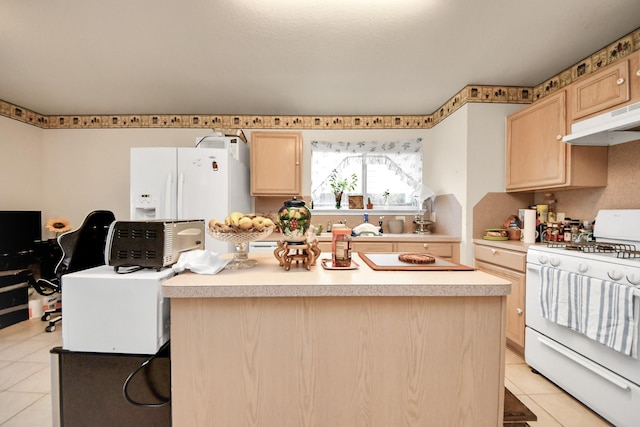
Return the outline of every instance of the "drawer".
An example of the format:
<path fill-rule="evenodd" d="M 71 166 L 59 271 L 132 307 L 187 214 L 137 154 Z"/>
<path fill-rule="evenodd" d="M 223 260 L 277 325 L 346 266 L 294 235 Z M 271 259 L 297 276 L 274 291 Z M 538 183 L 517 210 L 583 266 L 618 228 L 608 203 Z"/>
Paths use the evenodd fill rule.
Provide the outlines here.
<path fill-rule="evenodd" d="M 522 272 L 526 272 L 526 253 L 511 251 L 503 249 L 480 245 L 475 245 L 475 258 L 478 260 L 497 265 L 514 270 Z"/>
<path fill-rule="evenodd" d="M 379 253 L 394 252 L 393 243 L 391 242 L 352 242 L 352 252 L 366 252 Z"/>
<path fill-rule="evenodd" d="M 397 252 L 427 252 L 440 257 L 449 258 L 453 258 L 453 244 L 449 243 L 418 242 L 397 242 Z"/>

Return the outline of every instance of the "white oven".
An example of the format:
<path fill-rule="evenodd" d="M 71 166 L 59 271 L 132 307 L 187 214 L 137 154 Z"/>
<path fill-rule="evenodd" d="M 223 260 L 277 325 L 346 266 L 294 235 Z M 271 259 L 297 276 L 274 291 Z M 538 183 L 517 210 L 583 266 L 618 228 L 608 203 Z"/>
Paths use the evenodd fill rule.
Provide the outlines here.
<path fill-rule="evenodd" d="M 640 241 L 640 210 L 621 210 L 617 211 L 599 211 L 594 232 L 597 241 L 580 244 L 555 244 L 551 247 L 536 245 L 530 247 L 527 254 L 525 360 L 534 369 L 552 381 L 616 426 L 636 426 L 640 417 L 640 360 L 637 355 L 639 337 L 638 324 L 640 305 L 640 253 L 636 248 Z"/>

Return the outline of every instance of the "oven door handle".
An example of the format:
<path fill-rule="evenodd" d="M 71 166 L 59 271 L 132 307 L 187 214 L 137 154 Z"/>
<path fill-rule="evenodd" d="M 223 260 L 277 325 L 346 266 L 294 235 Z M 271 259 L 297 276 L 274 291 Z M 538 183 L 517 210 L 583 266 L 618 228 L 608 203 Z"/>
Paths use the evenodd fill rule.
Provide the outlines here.
<path fill-rule="evenodd" d="M 579 364 L 593 373 L 608 381 L 618 387 L 624 390 L 630 391 L 630 386 L 625 382 L 621 380 L 597 364 L 572 353 L 568 350 L 560 345 L 552 341 L 542 337 L 538 337 L 539 342 L 560 354 Z"/>

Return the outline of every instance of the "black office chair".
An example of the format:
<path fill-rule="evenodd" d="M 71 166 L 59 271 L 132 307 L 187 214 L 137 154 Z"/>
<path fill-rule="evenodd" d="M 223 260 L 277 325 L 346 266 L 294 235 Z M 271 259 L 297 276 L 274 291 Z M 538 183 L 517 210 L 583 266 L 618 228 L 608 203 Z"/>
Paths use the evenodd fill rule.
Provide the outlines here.
<path fill-rule="evenodd" d="M 32 281 L 32 286 L 40 295 L 49 296 L 62 291 L 62 275 L 106 264 L 104 254 L 108 230 L 111 223 L 116 220 L 112 211 L 98 210 L 89 213 L 79 228 L 62 234 L 56 239 L 62 251 L 62 257 L 54 269 L 55 278 L 42 278 Z M 62 320 L 61 307 L 45 311 L 41 319 L 43 321 L 49 321 L 49 325 L 45 328 L 45 332 L 53 332 L 56 328 L 56 324 Z M 52 319 L 52 315 L 57 313 L 61 314 Z"/>

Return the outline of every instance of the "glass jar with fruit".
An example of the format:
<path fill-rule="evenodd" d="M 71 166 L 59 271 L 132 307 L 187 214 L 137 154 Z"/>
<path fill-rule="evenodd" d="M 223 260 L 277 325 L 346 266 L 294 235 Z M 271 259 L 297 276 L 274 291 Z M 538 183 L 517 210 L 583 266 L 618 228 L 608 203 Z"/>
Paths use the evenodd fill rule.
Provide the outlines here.
<path fill-rule="evenodd" d="M 304 201 L 305 200 L 299 200 L 294 196 L 292 200 L 285 201 L 283 206 L 278 212 L 278 225 L 284 237 L 284 240 L 291 243 L 301 243 L 306 241 L 306 233 L 310 226 L 311 214 Z"/>

